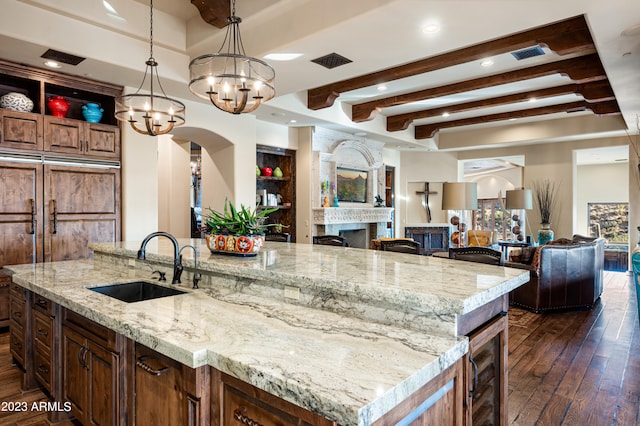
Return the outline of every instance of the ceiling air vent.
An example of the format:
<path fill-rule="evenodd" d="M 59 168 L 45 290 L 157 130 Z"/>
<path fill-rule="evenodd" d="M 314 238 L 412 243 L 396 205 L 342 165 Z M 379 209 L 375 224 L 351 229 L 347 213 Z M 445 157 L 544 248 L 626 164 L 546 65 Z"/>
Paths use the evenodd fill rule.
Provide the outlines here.
<path fill-rule="evenodd" d="M 331 69 L 353 62 L 351 60 L 340 55 L 336 53 L 331 53 L 329 54 L 312 60 L 310 61 L 320 65 L 326 68 Z"/>
<path fill-rule="evenodd" d="M 519 61 L 525 59 L 531 58 L 532 57 L 544 55 L 545 53 L 542 48 L 538 47 L 540 46 L 537 46 L 533 47 L 510 53 Z"/>
<path fill-rule="evenodd" d="M 41 57 L 45 59 L 52 60 L 58 62 L 76 66 L 87 58 L 77 56 L 70 54 L 51 49 L 48 49 Z"/>

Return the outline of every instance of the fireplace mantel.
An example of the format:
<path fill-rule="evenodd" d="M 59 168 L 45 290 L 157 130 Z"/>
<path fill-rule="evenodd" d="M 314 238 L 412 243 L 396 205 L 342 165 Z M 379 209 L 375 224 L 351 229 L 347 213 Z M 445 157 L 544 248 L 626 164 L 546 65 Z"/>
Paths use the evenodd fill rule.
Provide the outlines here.
<path fill-rule="evenodd" d="M 325 208 L 319 208 L 313 209 L 313 215 L 314 225 L 327 225 L 342 224 L 365 223 L 373 223 L 388 222 L 392 220 L 392 213 L 394 209 L 385 207 L 377 208 L 372 207 L 368 208 L 331 207 L 330 207 Z"/>

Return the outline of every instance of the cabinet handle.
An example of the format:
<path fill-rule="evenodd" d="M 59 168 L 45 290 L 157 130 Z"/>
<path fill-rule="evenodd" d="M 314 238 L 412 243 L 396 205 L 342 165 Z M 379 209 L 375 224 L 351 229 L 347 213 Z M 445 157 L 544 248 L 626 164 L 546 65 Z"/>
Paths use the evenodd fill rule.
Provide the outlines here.
<path fill-rule="evenodd" d="M 263 425 L 250 418 L 244 415 L 246 411 L 246 407 L 241 407 L 234 410 L 233 415 L 234 420 L 235 420 L 246 426 L 261 426 Z"/>
<path fill-rule="evenodd" d="M 45 368 L 43 365 L 39 365 L 38 368 L 38 370 L 40 373 L 47 374 L 49 373 L 49 369 Z"/>
<path fill-rule="evenodd" d="M 22 348 L 22 344 L 18 343 L 20 342 L 16 342 L 12 345 L 19 350 L 23 349 Z"/>
<path fill-rule="evenodd" d="M 53 234 L 57 234 L 57 204 L 55 198 L 54 200 L 50 200 L 50 211 L 52 215 L 53 227 L 51 233 Z"/>
<path fill-rule="evenodd" d="M 152 375 L 159 376 L 169 371 L 169 367 L 164 367 L 159 369 L 155 369 L 149 365 L 145 362 L 149 357 L 147 356 L 140 356 L 136 362 L 136 365 L 142 369 L 144 371 Z"/>
<path fill-rule="evenodd" d="M 22 312 L 18 311 L 14 311 L 13 314 L 14 317 L 18 318 L 22 318 Z"/>
<path fill-rule="evenodd" d="M 30 208 L 31 222 L 31 228 L 29 232 L 28 233 L 32 235 L 35 234 L 36 224 L 36 212 L 35 201 L 33 198 L 29 199 Z"/>
<path fill-rule="evenodd" d="M 476 363 L 472 356 L 470 354 L 469 359 L 469 361 L 472 365 L 474 372 L 474 376 L 472 388 L 469 392 L 468 396 L 470 397 L 468 398 L 473 398 L 475 390 L 476 390 L 478 383 L 478 368 Z"/>
<path fill-rule="evenodd" d="M 48 307 L 48 304 L 46 300 L 44 299 L 38 299 L 36 303 L 40 306 L 46 308 Z"/>
<path fill-rule="evenodd" d="M 9 287 L 9 283 L 3 282 L 5 283 L 0 283 L 0 288 L 2 288 Z"/>
<path fill-rule="evenodd" d="M 46 337 L 48 336 L 48 332 L 40 328 L 38 328 L 37 333 L 41 335 Z"/>
<path fill-rule="evenodd" d="M 89 144 L 88 139 L 85 143 L 85 152 L 88 153 L 89 151 Z"/>
<path fill-rule="evenodd" d="M 86 356 L 88 351 L 87 347 L 83 345 L 79 351 L 78 354 L 78 361 L 81 366 L 86 369 L 88 369 L 88 367 L 86 363 Z"/>

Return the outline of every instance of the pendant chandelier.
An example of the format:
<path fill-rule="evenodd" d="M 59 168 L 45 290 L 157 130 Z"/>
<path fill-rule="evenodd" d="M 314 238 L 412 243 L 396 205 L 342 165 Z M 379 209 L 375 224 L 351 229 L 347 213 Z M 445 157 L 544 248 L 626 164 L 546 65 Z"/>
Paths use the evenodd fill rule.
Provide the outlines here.
<path fill-rule="evenodd" d="M 152 136 L 156 136 L 168 133 L 176 126 L 184 125 L 185 105 L 180 101 L 167 97 L 161 85 L 157 72 L 158 65 L 153 56 L 153 0 L 150 0 L 150 56 L 146 63 L 145 73 L 141 85 L 135 93 L 121 96 L 116 98 L 116 107 L 115 117 L 119 120 L 129 122 L 132 129 L 141 134 Z M 149 73 L 149 93 L 140 93 L 147 79 Z M 159 88 L 160 92 L 154 92 L 155 87 Z"/>
<path fill-rule="evenodd" d="M 266 62 L 246 55 L 242 42 L 239 26 L 241 19 L 235 15 L 235 0 L 232 0 L 232 9 L 231 16 L 227 18 L 228 23 L 226 36 L 218 53 L 203 55 L 192 60 L 189 66 L 190 70 L 190 78 L 189 89 L 197 96 L 209 100 L 220 110 L 234 114 L 247 113 L 254 111 L 263 103 L 274 97 L 275 93 L 274 85 L 275 71 Z"/>

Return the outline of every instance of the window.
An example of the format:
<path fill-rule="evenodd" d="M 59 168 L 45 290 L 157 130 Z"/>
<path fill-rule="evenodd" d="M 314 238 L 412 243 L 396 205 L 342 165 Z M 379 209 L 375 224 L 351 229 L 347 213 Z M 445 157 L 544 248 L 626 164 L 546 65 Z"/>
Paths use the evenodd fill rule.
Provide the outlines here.
<path fill-rule="evenodd" d="M 500 239 L 507 240 L 509 231 L 508 214 L 506 216 L 502 208 L 502 203 L 505 201 L 497 198 L 492 199 L 478 199 L 478 209 L 475 213 L 473 223 L 473 229 L 487 230 L 498 233 Z"/>
<path fill-rule="evenodd" d="M 609 242 L 628 243 L 628 213 L 629 207 L 628 203 L 588 203 L 588 209 L 590 236 L 603 237 Z"/>

